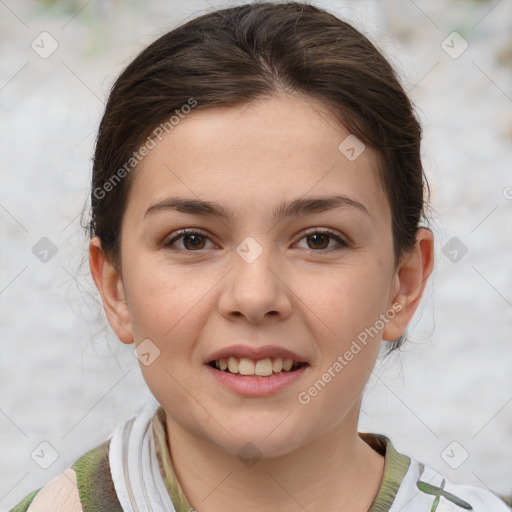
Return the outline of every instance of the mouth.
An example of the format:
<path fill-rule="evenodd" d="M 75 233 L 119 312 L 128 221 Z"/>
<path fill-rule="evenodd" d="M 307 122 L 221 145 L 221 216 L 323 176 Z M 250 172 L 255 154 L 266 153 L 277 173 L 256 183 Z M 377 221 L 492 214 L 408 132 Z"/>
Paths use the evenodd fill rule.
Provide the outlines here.
<path fill-rule="evenodd" d="M 279 357 L 270 358 L 266 358 L 258 360 L 254 360 L 247 358 L 241 358 L 230 356 L 212 360 L 206 364 L 221 372 L 227 373 L 240 376 L 253 377 L 271 377 L 271 376 L 294 372 L 305 366 L 310 366 L 305 362 L 295 361 L 291 359 Z"/>

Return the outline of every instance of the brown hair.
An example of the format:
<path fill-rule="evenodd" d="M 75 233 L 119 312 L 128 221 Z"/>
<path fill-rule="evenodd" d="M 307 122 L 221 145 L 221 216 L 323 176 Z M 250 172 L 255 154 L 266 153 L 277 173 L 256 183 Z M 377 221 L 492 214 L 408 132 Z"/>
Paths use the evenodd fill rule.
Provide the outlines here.
<path fill-rule="evenodd" d="M 421 128 L 409 99 L 390 64 L 370 41 L 355 28 L 325 10 L 300 2 L 275 3 L 263 2 L 219 10 L 200 16 L 165 34 L 141 52 L 120 75 L 112 88 L 100 126 L 95 149 L 91 195 L 91 217 L 88 229 L 89 237 L 98 236 L 107 257 L 117 269 L 121 269 L 120 240 L 122 219 L 134 174 L 126 165 L 155 128 L 179 112 L 193 99 L 197 109 L 233 106 L 278 93 L 307 95 L 323 102 L 337 119 L 365 144 L 375 149 L 380 157 L 380 178 L 391 208 L 395 262 L 414 246 L 416 232 L 424 213 L 424 193 L 428 188 L 420 157 Z M 122 179 L 113 180 L 123 167 Z M 400 338 L 391 348 L 397 348 L 401 342 Z"/>

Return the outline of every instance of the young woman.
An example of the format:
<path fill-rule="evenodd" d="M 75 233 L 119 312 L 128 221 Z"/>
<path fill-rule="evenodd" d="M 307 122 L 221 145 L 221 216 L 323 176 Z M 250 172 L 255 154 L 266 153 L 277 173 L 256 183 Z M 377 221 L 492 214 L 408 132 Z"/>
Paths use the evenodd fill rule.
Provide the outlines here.
<path fill-rule="evenodd" d="M 383 342 L 393 349 L 401 344 L 407 326 L 417 308 L 433 265 L 433 235 L 422 225 L 426 186 L 420 156 L 421 130 L 409 100 L 388 62 L 359 31 L 327 12 L 304 3 L 250 3 L 201 16 L 164 35 L 142 52 L 123 72 L 112 89 L 98 135 L 91 192 L 90 268 L 110 324 L 122 343 L 135 345 L 143 376 L 157 403 L 148 404 L 101 445 L 85 454 L 61 475 L 25 498 L 13 511 L 147 511 L 208 512 L 257 511 L 446 512 L 450 511 L 507 512 L 512 502 L 485 489 L 453 483 L 431 468 L 397 451 L 385 435 L 357 432 L 362 394 Z"/>

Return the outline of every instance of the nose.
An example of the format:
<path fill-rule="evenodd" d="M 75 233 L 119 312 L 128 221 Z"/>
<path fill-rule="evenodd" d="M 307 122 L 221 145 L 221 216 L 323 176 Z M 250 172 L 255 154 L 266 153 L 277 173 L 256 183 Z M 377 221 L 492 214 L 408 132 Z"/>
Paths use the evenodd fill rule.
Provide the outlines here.
<path fill-rule="evenodd" d="M 262 322 L 266 318 L 274 318 L 278 321 L 289 317 L 291 313 L 291 296 L 292 292 L 290 286 L 286 281 L 286 275 L 276 259 L 272 257 L 270 250 L 263 250 L 257 257 L 247 258 L 243 252 L 235 255 L 232 269 L 224 283 L 224 288 L 220 298 L 219 305 L 222 314 L 229 319 L 242 316 L 252 323 Z"/>

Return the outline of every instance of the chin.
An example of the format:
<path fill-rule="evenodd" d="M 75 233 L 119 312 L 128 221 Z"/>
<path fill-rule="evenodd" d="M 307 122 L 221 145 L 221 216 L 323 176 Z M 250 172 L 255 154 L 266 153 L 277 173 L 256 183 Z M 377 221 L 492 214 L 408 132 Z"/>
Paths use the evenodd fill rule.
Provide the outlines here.
<path fill-rule="evenodd" d="M 301 446 L 300 440 L 295 435 L 284 428 L 279 432 L 280 426 L 272 432 L 272 429 L 260 428 L 253 424 L 250 428 L 244 429 L 235 432 L 230 430 L 232 437 L 226 434 L 222 439 L 209 439 L 218 447 L 230 454 L 239 458 L 243 463 L 245 459 L 253 460 L 267 458 L 278 457 L 289 454 Z"/>

